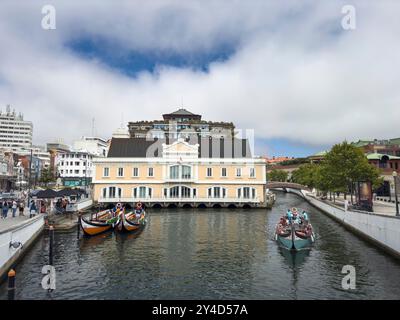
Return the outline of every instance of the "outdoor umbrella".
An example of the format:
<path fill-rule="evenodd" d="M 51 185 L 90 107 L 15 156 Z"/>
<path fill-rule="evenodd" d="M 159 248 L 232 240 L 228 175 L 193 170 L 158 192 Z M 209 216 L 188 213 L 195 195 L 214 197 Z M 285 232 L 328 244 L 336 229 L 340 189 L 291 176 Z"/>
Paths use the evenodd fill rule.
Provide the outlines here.
<path fill-rule="evenodd" d="M 38 198 L 43 199 L 47 199 L 59 197 L 58 193 L 55 191 L 51 189 L 45 189 L 47 190 L 42 190 L 38 192 L 35 196 Z"/>

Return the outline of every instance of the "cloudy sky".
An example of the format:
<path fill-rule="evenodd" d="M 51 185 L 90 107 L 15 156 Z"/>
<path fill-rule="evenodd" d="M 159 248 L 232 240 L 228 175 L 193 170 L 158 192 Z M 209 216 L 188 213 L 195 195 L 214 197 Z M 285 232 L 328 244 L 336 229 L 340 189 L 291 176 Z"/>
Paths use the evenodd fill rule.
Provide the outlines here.
<path fill-rule="evenodd" d="M 400 1 L 221 1 L 176 1 L 172 0 L 132 1 L 82 1 L 4 1 L 0 2 L 0 108 L 8 104 L 34 122 L 34 144 L 40 144 L 61 138 L 67 143 L 92 132 L 92 118 L 95 118 L 96 133 L 106 138 L 124 121 L 160 119 L 162 113 L 173 111 L 182 105 L 192 112 L 202 114 L 204 119 L 232 121 L 241 129 L 254 129 L 257 154 L 301 156 L 311 154 L 343 140 L 400 137 Z M 42 29 L 42 6 L 51 3 L 56 10 L 56 30 Z M 352 4 L 356 10 L 356 30 L 342 29 L 342 6 Z"/>

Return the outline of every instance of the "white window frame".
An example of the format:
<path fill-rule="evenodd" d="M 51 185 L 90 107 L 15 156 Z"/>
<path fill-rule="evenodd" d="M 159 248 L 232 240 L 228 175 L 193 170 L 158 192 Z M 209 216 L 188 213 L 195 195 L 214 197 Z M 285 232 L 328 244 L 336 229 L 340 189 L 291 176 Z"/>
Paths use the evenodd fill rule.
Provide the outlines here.
<path fill-rule="evenodd" d="M 242 177 L 242 168 L 236 168 L 236 177 L 238 178 Z"/>
<path fill-rule="evenodd" d="M 237 197 L 240 199 L 247 199 L 252 200 L 257 198 L 257 189 L 253 187 L 249 186 L 250 187 L 241 187 L 237 189 Z M 247 188 L 249 189 L 249 197 L 245 197 L 244 195 L 245 195 L 244 189 Z"/>
<path fill-rule="evenodd" d="M 118 199 L 122 198 L 123 192 L 122 188 L 121 187 L 113 186 L 107 186 L 102 189 L 102 193 L 101 193 L 103 198 L 108 199 Z M 111 198 L 110 195 L 110 190 L 111 188 L 115 188 L 115 197 Z"/>
<path fill-rule="evenodd" d="M 139 177 L 140 175 L 140 171 L 138 167 L 133 167 L 132 170 L 132 177 Z M 137 174 L 135 176 L 135 168 L 137 170 Z"/>
<path fill-rule="evenodd" d="M 192 166 L 188 165 L 181 165 L 180 168 L 180 172 L 181 170 L 180 175 L 181 179 L 186 180 L 192 179 Z M 189 168 L 189 176 L 184 176 L 184 168 Z"/>
<path fill-rule="evenodd" d="M 206 177 L 212 177 L 212 172 L 213 170 L 212 169 L 214 168 L 208 167 L 207 166 L 206 173 Z M 210 175 L 209 173 L 210 171 Z"/>
<path fill-rule="evenodd" d="M 221 176 L 222 178 L 226 178 L 227 176 L 227 168 L 226 167 L 222 167 L 221 170 Z M 225 170 L 225 175 L 223 174 L 224 172 Z"/>
<path fill-rule="evenodd" d="M 171 165 L 170 167 L 169 165 L 169 170 L 168 174 L 170 179 L 175 179 L 173 180 L 179 179 L 180 175 L 180 166 L 178 165 Z M 176 176 L 174 176 L 171 174 L 173 169 L 175 172 L 175 169 L 177 169 Z"/>
<path fill-rule="evenodd" d="M 227 194 L 227 188 L 220 186 L 216 186 L 212 187 L 209 187 L 207 190 L 207 197 L 211 199 L 217 199 L 226 198 Z M 218 189 L 218 193 L 219 195 L 220 196 L 216 197 L 216 193 L 217 193 L 216 189 Z"/>
<path fill-rule="evenodd" d="M 120 177 L 118 178 L 123 177 L 124 177 L 124 168 L 122 167 L 118 167 L 117 172 L 117 177 Z M 120 170 L 122 170 L 122 174 L 120 174 Z"/>
<path fill-rule="evenodd" d="M 147 171 L 147 176 L 150 177 L 154 177 L 154 167 L 149 167 Z M 152 175 L 150 175 L 150 169 L 152 171 Z"/>
<path fill-rule="evenodd" d="M 108 167 L 104 167 L 103 170 L 103 177 L 110 177 L 110 168 Z M 106 169 L 107 171 L 107 176 L 106 173 Z"/>
<path fill-rule="evenodd" d="M 250 167 L 249 170 L 249 177 L 252 178 L 256 178 L 256 172 L 255 167 Z"/>

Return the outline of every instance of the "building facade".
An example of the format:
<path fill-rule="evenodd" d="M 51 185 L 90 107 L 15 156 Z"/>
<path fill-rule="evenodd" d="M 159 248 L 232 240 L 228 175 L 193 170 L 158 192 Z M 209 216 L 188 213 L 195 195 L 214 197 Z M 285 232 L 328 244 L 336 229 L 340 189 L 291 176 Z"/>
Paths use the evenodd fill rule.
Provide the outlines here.
<path fill-rule="evenodd" d="M 40 159 L 42 168 L 46 168 L 46 169 L 50 167 L 51 159 L 50 153 L 46 150 L 46 147 L 42 146 L 32 146 L 32 147 L 25 149 L 20 150 L 17 155 L 24 156 L 30 156 L 32 153 L 32 156 L 37 158 Z"/>
<path fill-rule="evenodd" d="M 107 153 L 108 147 L 108 145 L 107 140 L 97 137 L 88 137 L 84 136 L 79 140 L 75 141 L 73 144 L 73 150 L 78 151 L 84 151 L 96 156 L 105 157 Z"/>
<path fill-rule="evenodd" d="M 232 122 L 215 122 L 202 120 L 202 116 L 191 112 L 182 108 L 174 112 L 167 114 L 163 114 L 163 120 L 145 121 L 129 122 L 128 126 L 130 135 L 133 138 L 137 137 L 142 138 L 171 138 L 175 139 L 180 138 L 186 138 L 194 134 L 200 137 L 212 136 L 216 138 L 221 137 L 231 137 L 235 136 L 235 128 Z"/>
<path fill-rule="evenodd" d="M 16 177 L 14 170 L 14 156 L 12 152 L 4 152 L 0 151 L 0 191 L 4 192 L 5 191 L 9 191 L 15 187 Z"/>
<path fill-rule="evenodd" d="M 264 159 L 253 158 L 247 140 L 243 139 L 213 139 L 209 138 L 200 139 L 196 142 L 182 139 L 157 139 L 151 140 L 143 138 L 112 139 L 107 158 L 94 158 L 93 199 L 100 203 L 115 203 L 119 202 L 130 203 L 141 201 L 152 207 L 185 206 L 196 207 L 266 207 L 266 169 Z"/>
<path fill-rule="evenodd" d="M 372 140 L 360 140 L 357 142 L 351 143 L 354 145 L 360 148 L 367 154 L 374 154 L 372 153 L 384 154 L 392 156 L 400 156 L 400 138 L 393 138 L 395 139 L 379 140 L 378 139 Z"/>
<path fill-rule="evenodd" d="M 61 141 L 55 141 L 57 142 L 53 142 L 47 143 L 47 149 L 50 154 L 50 169 L 53 175 L 56 177 L 58 176 L 58 171 L 57 166 L 58 160 L 60 155 L 65 154 L 71 151 L 71 147 L 65 144 Z"/>
<path fill-rule="evenodd" d="M 68 152 L 58 153 L 56 159 L 57 177 L 60 178 L 63 185 L 68 187 L 83 186 L 87 186 L 91 183 L 93 172 L 93 163 L 92 161 L 94 156 L 90 153 L 83 151 L 70 151 Z"/>
<path fill-rule="evenodd" d="M 0 149 L 19 153 L 23 149 L 27 149 L 31 147 L 32 143 L 33 125 L 31 121 L 25 121 L 22 114 L 17 114 L 14 109 L 12 112 L 10 106 L 8 105 L 5 112 L 1 111 L 0 114 Z"/>

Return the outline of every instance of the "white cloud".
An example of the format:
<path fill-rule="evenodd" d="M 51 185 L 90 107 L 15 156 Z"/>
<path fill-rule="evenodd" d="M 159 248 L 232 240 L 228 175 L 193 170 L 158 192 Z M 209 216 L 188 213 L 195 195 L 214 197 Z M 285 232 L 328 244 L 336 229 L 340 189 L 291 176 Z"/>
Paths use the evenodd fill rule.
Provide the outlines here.
<path fill-rule="evenodd" d="M 53 1 L 57 11 L 57 31 L 43 31 L 40 26 L 42 0 L 24 6 L 9 2 L 3 3 L 0 13 L 0 105 L 10 104 L 34 121 L 36 141 L 42 143 L 61 136 L 68 141 L 91 132 L 91 118 L 95 116 L 98 133 L 107 137 L 119 125 L 122 112 L 125 120 L 156 119 L 163 113 L 171 111 L 184 99 L 184 105 L 194 112 L 203 114 L 205 119 L 233 121 L 240 128 L 255 128 L 256 138 L 285 138 L 312 144 L 329 144 L 345 139 L 399 137 L 400 101 L 400 65 L 399 60 L 400 6 L 394 2 L 387 2 L 386 6 L 372 2 L 356 2 L 357 16 L 357 30 L 345 31 L 341 29 L 341 3 L 302 2 L 294 1 L 281 5 L 279 1 L 230 2 L 210 2 L 205 5 L 201 2 L 154 1 L 141 3 L 126 1 L 79 5 L 70 1 Z M 84 59 L 67 49 L 65 44 L 82 36 L 106 39 L 114 43 L 118 49 L 187 53 L 213 50 L 225 43 L 235 44 L 237 52 L 226 61 L 213 63 L 207 73 L 190 69 L 160 66 L 155 74 L 144 72 L 134 79 L 126 76 L 97 61 Z"/>

